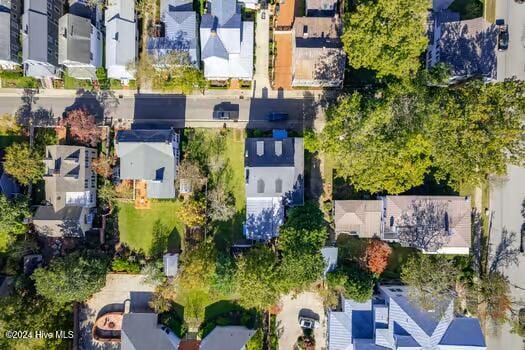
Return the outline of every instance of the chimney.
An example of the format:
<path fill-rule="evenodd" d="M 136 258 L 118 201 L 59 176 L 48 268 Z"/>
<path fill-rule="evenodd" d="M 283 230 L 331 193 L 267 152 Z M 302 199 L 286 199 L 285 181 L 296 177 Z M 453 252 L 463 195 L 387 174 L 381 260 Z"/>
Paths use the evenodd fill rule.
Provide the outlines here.
<path fill-rule="evenodd" d="M 263 156 L 264 154 L 264 141 L 257 141 L 256 144 L 256 151 L 258 156 Z"/>

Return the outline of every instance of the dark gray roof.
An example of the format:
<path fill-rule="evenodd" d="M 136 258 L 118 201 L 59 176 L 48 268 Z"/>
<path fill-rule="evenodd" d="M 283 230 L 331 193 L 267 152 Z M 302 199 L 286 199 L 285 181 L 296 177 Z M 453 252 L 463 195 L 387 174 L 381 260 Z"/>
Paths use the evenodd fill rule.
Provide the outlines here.
<path fill-rule="evenodd" d="M 4 6 L 0 2 L 0 60 L 11 60 L 12 57 L 11 52 L 11 39 L 12 35 L 11 22 L 11 17 L 10 8 Z"/>
<path fill-rule="evenodd" d="M 78 206 L 68 206 L 56 212 L 50 204 L 45 206 L 38 206 L 36 211 L 33 217 L 33 220 L 42 220 L 65 221 L 78 221 L 81 216 L 83 208 Z"/>
<path fill-rule="evenodd" d="M 453 319 L 439 343 L 440 345 L 463 346 L 471 346 L 485 347 L 486 345 L 484 337 L 481 328 L 479 320 L 477 318 L 461 317 Z"/>
<path fill-rule="evenodd" d="M 251 330 L 242 326 L 218 326 L 213 329 L 214 330 L 201 341 L 200 350 L 242 350 L 246 344 L 256 332 L 255 330 Z"/>
<path fill-rule="evenodd" d="M 158 315 L 154 313 L 127 313 L 123 316 L 121 336 L 121 350 L 177 350 L 180 340 L 171 332 L 165 332 L 158 324 Z"/>
<path fill-rule="evenodd" d="M 245 162 L 245 166 L 250 167 L 281 167 L 294 166 L 295 144 L 294 138 L 287 138 L 280 140 L 272 138 L 247 138 L 245 142 L 245 149 L 246 155 Z M 280 149 L 281 153 L 279 156 L 276 156 L 276 147 Z M 263 153 L 258 155 L 258 148 L 260 153 Z"/>
<path fill-rule="evenodd" d="M 55 38 L 57 37 L 57 33 L 52 33 L 48 31 L 47 6 L 47 2 L 44 0 L 25 0 L 24 5 L 24 13 L 22 22 L 25 25 L 22 29 L 26 35 L 24 36 L 23 43 L 23 60 L 32 60 L 44 62 L 48 62 L 47 43 L 48 45 L 48 34 Z"/>
<path fill-rule="evenodd" d="M 68 13 L 60 18 L 59 23 L 59 64 L 69 61 L 80 62 L 80 63 L 89 64 L 91 60 L 91 33 L 92 29 L 90 20 L 79 16 Z"/>
<path fill-rule="evenodd" d="M 150 142 L 154 143 L 159 142 L 169 142 L 172 137 L 173 131 L 169 130 L 121 130 L 117 132 L 116 141 L 119 142 Z"/>

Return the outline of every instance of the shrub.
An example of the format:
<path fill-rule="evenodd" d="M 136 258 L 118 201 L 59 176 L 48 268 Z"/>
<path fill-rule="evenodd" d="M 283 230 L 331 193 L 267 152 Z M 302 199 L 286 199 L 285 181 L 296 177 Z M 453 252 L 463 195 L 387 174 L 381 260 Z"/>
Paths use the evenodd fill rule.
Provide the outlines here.
<path fill-rule="evenodd" d="M 125 272 L 129 273 L 136 274 L 140 273 L 140 266 L 138 262 L 132 261 L 127 260 L 122 258 L 116 258 L 112 263 L 112 270 L 116 272 Z"/>

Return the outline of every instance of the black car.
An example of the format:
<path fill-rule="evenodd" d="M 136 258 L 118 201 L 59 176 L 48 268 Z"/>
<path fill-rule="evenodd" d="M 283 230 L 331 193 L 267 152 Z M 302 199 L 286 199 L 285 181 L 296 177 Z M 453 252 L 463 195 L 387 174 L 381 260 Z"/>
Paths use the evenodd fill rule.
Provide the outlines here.
<path fill-rule="evenodd" d="M 508 49 L 509 41 L 508 25 L 501 25 L 497 28 L 499 28 L 498 33 L 498 50 L 500 51 L 504 51 Z"/>
<path fill-rule="evenodd" d="M 237 120 L 239 117 L 239 105 L 228 103 L 230 102 L 225 102 L 215 106 L 213 112 L 213 119 L 222 120 Z"/>
<path fill-rule="evenodd" d="M 282 121 L 287 120 L 289 116 L 287 113 L 281 112 L 270 112 L 267 116 L 267 120 L 270 121 Z"/>

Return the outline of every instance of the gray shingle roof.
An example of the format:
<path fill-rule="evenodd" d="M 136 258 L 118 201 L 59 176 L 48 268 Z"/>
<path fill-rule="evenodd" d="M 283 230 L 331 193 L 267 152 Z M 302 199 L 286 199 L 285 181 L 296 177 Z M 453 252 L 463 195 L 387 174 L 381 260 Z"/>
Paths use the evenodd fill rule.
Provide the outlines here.
<path fill-rule="evenodd" d="M 242 350 L 247 343 L 255 333 L 255 331 L 242 326 L 218 326 L 213 329 L 214 330 L 202 340 L 200 347 L 201 350 Z"/>
<path fill-rule="evenodd" d="M 0 60 L 6 60 L 8 61 L 12 59 L 11 52 L 11 18 L 10 9 L 5 7 L 0 4 Z"/>
<path fill-rule="evenodd" d="M 218 20 L 218 24 L 223 27 L 234 15 L 238 13 L 237 0 L 215 0 L 211 2 L 211 11 L 212 15 L 216 16 Z"/>
<path fill-rule="evenodd" d="M 90 20 L 79 16 L 68 13 L 60 18 L 59 23 L 59 64 L 63 64 L 68 61 L 90 64 L 91 58 L 91 33 L 92 29 Z"/>
<path fill-rule="evenodd" d="M 229 55 L 221 40 L 215 32 L 211 32 L 208 40 L 203 48 L 202 53 L 202 58 L 215 57 L 219 57 L 227 60 L 229 57 Z"/>
<path fill-rule="evenodd" d="M 24 5 L 24 12 L 22 20 L 24 35 L 22 39 L 23 47 L 23 60 L 32 60 L 44 62 L 48 62 L 47 44 L 48 42 L 48 34 L 56 38 L 57 33 L 48 33 L 47 4 L 47 0 L 25 0 Z"/>
<path fill-rule="evenodd" d="M 451 65 L 454 76 L 466 76 L 479 75 L 490 78 L 495 78 L 497 70 L 497 29 L 495 25 L 486 21 L 481 17 L 476 19 L 461 21 L 441 23 L 441 35 L 438 43 L 439 61 Z"/>
<path fill-rule="evenodd" d="M 158 315 L 154 313 L 127 313 L 123 316 L 121 336 L 121 350 L 177 350 L 179 345 L 180 341 L 171 331 L 168 335 L 158 324 Z"/>
<path fill-rule="evenodd" d="M 464 346 L 472 346 L 485 347 L 486 345 L 485 339 L 482 332 L 479 320 L 475 318 L 467 317 L 456 317 L 451 323 L 439 343 L 441 345 Z"/>
<path fill-rule="evenodd" d="M 96 190 L 96 177 L 91 167 L 92 159 L 96 157 L 96 149 L 79 146 L 52 145 L 46 147 L 46 153 L 44 161 L 46 168 L 44 178 L 45 184 L 46 200 L 54 206 L 55 210 L 59 210 L 63 208 L 67 205 L 82 205 L 74 200 L 86 197 L 80 194 L 87 193 L 88 198 L 92 199 L 91 204 L 85 204 L 86 208 L 95 206 Z M 68 194 L 74 194 L 71 198 Z"/>
<path fill-rule="evenodd" d="M 120 178 L 124 179 L 143 180 L 147 181 L 147 190 L 149 198 L 175 198 L 175 188 L 174 184 L 175 176 L 176 160 L 175 156 L 178 151 L 178 145 L 173 138 L 173 132 L 169 130 L 123 130 L 118 132 L 115 143 L 117 154 L 120 159 Z"/>
<path fill-rule="evenodd" d="M 84 208 L 77 206 L 67 206 L 60 210 L 55 211 L 51 205 L 44 206 L 38 206 L 33 218 L 33 223 L 38 233 L 48 236 L 59 237 L 65 236 L 70 237 L 79 237 L 83 235 L 81 225 L 82 216 Z"/>

